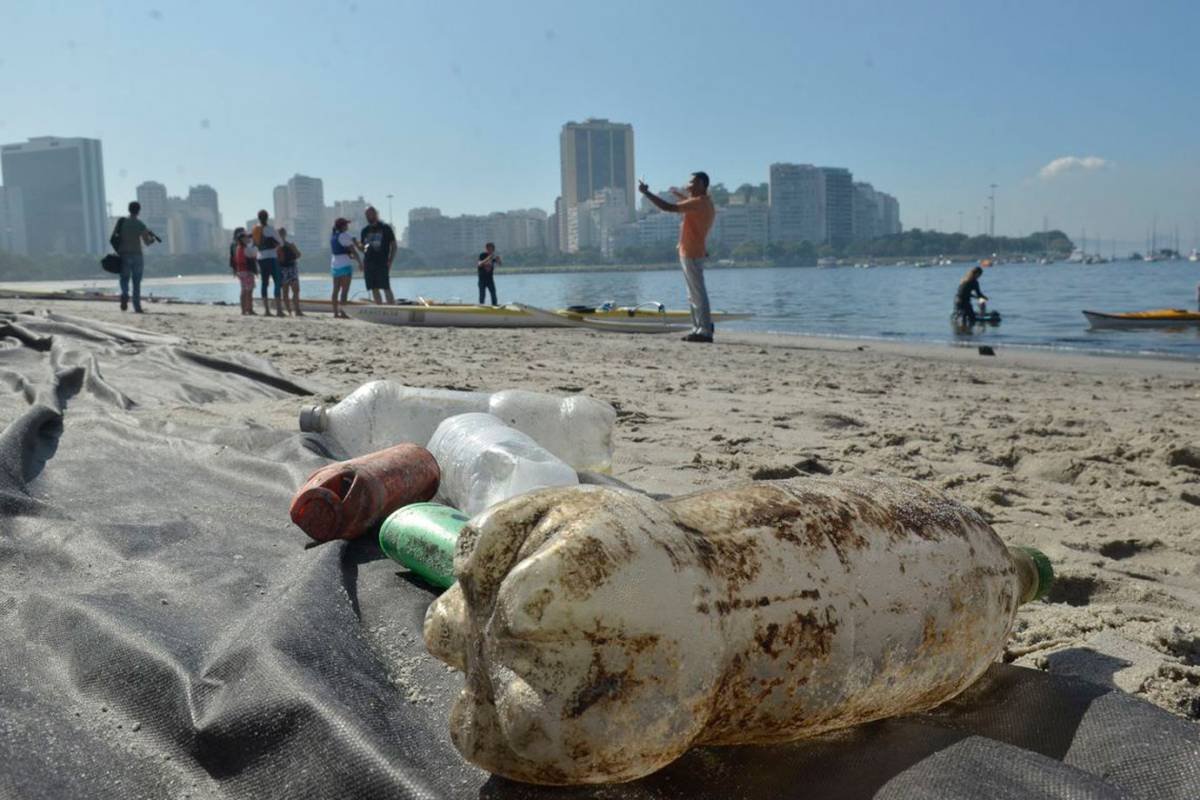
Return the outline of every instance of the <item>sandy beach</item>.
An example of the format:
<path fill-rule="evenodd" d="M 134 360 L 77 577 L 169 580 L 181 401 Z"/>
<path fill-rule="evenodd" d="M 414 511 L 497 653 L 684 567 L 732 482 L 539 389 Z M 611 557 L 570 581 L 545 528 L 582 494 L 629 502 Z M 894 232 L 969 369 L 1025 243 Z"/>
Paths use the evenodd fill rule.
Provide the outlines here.
<path fill-rule="evenodd" d="M 722 336 L 714 346 L 684 344 L 673 337 L 623 336 L 568 330 L 537 331 L 401 329 L 311 315 L 303 319 L 243 318 L 233 308 L 153 305 L 145 316 L 124 315 L 111 303 L 3 300 L 0 309 L 83 316 L 178 336 L 200 353 L 246 352 L 268 359 L 280 370 L 319 388 L 318 402 L 333 402 L 368 380 L 387 377 L 412 385 L 491 390 L 516 387 L 559 393 L 584 392 L 618 407 L 614 476 L 647 491 L 676 494 L 738 481 L 787 477 L 807 473 L 909 478 L 937 488 L 977 509 L 1008 543 L 1038 546 L 1054 561 L 1059 578 L 1048 600 L 1022 608 L 1005 660 L 1119 686 L 1181 716 L 1200 720 L 1200 375 L 1198 362 L 1069 355 L 1000 349 L 990 358 L 972 349 L 742 334 Z M 273 400 L 235 407 L 182 405 L 145 412 L 184 422 L 217 416 L 295 431 L 299 402 Z"/>

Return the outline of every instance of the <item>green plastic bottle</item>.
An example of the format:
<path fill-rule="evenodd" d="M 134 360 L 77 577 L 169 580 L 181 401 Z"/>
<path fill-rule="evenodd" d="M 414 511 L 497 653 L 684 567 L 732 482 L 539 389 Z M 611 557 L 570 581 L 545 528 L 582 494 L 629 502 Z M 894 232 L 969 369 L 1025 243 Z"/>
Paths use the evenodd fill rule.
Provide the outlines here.
<path fill-rule="evenodd" d="M 425 502 L 408 505 L 392 513 L 380 526 L 379 543 L 385 554 L 419 576 L 433 586 L 443 589 L 450 587 L 455 581 L 453 565 L 455 547 L 459 534 L 470 518 L 458 510 L 441 504 Z"/>

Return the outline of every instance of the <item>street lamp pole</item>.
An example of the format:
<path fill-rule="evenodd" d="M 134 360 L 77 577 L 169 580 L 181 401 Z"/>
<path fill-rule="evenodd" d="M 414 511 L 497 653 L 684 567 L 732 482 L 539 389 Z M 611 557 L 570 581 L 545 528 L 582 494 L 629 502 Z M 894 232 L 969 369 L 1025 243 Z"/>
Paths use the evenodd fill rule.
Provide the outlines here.
<path fill-rule="evenodd" d="M 386 197 L 388 201 L 388 220 L 389 224 L 393 223 L 393 217 L 392 204 L 393 194 L 388 193 Z"/>

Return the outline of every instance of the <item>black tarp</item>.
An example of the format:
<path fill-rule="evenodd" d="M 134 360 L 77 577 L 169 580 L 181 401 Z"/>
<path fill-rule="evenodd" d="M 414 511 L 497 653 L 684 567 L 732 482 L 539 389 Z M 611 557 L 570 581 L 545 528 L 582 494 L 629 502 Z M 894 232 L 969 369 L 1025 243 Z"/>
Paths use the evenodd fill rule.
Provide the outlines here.
<path fill-rule="evenodd" d="M 309 472 L 333 457 L 314 436 L 267 427 L 238 413 L 250 401 L 304 395 L 308 389 L 251 356 L 204 357 L 165 337 L 63 316 L 0 314 L 0 606 L 0 795 L 23 798 L 897 798 L 1144 798 L 1194 800 L 1200 796 L 1200 728 L 1116 690 L 999 664 L 975 688 L 933 713 L 868 725 L 833 736 L 784 746 L 698 749 L 652 777 L 624 786 L 544 790 L 493 778 L 463 762 L 449 742 L 445 718 L 460 678 L 423 652 L 421 622 L 432 594 L 366 542 L 311 546 L 286 516 L 290 495 Z"/>

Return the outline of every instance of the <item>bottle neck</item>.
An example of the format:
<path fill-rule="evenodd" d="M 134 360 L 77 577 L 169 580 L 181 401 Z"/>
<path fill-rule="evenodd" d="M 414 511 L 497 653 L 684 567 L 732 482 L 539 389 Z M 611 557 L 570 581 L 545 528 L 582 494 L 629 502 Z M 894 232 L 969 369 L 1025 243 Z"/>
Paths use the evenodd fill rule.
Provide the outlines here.
<path fill-rule="evenodd" d="M 1020 587 L 1019 604 L 1023 605 L 1042 598 L 1047 594 L 1054 579 L 1053 568 L 1048 558 L 1038 550 L 1028 547 L 1009 547 L 1009 553 L 1017 572 Z"/>

